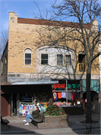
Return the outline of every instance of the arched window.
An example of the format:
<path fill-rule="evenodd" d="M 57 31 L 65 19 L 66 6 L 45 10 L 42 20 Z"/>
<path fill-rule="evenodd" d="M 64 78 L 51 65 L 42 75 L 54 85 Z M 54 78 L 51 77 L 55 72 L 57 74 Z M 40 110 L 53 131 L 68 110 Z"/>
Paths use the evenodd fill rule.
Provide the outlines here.
<path fill-rule="evenodd" d="M 32 53 L 31 49 L 26 49 L 24 52 L 24 64 L 27 65 L 32 65 Z"/>

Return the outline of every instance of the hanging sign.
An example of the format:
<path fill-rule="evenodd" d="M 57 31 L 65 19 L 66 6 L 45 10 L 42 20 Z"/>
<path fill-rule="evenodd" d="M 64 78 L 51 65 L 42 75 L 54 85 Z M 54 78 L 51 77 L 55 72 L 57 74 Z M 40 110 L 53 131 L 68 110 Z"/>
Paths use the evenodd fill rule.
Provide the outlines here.
<path fill-rule="evenodd" d="M 53 92 L 53 99 L 56 100 L 57 100 L 57 93 L 55 92 Z"/>

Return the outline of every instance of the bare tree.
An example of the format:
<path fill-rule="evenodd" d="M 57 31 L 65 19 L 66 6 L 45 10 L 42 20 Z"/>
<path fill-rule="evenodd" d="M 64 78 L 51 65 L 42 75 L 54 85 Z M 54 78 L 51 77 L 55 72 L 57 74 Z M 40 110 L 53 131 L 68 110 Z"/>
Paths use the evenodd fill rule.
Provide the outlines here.
<path fill-rule="evenodd" d="M 99 34 L 97 24 L 94 24 L 94 21 L 100 16 L 101 12 L 101 7 L 98 0 L 74 0 L 63 0 L 63 2 L 62 3 L 58 5 L 54 4 L 53 7 L 55 10 L 55 12 L 54 12 L 56 16 L 57 17 L 61 18 L 74 17 L 79 24 L 80 28 L 81 29 L 75 29 L 73 30 L 80 34 L 82 36 L 78 37 L 71 35 L 68 37 L 72 40 L 80 42 L 84 49 L 86 55 L 87 63 L 86 81 L 86 85 L 87 101 L 87 109 L 86 118 L 86 122 L 90 122 L 92 121 L 91 102 L 91 92 L 90 88 L 91 76 L 91 70 L 92 64 L 94 61 L 100 54 L 99 52 L 96 52 L 96 48 L 98 51 L 98 45 L 100 32 Z M 90 29 L 88 31 L 85 27 L 84 23 L 88 23 L 90 25 Z"/>
<path fill-rule="evenodd" d="M 41 38 L 39 39 L 38 40 L 39 44 L 36 44 L 40 46 L 40 44 L 54 46 L 54 44 L 57 48 L 59 43 L 67 45 L 67 47 L 70 47 L 71 44 L 69 43 L 74 42 L 75 46 L 73 48 L 75 51 L 78 47 L 79 49 L 79 51 L 84 51 L 86 58 L 87 69 L 86 74 L 86 89 L 87 105 L 86 118 L 86 122 L 88 123 L 92 122 L 92 118 L 91 101 L 91 87 L 90 89 L 91 83 L 91 69 L 99 66 L 98 63 L 96 66 L 96 61 L 98 61 L 98 57 L 100 54 L 100 52 L 98 50 L 98 44 L 99 40 L 100 32 L 98 32 L 98 24 L 96 20 L 97 19 L 99 19 L 101 12 L 101 5 L 100 5 L 98 0 L 64 0 L 59 4 L 58 5 L 56 0 L 55 2 L 52 6 L 54 10 L 54 17 L 50 19 L 51 21 L 45 21 L 45 23 L 48 23 L 48 27 L 47 28 L 43 26 L 43 28 L 41 28 L 39 34 Z M 68 24 L 61 21 L 61 20 L 66 19 L 64 20 L 69 20 L 71 17 L 73 21 L 72 21 L 69 23 Z M 55 25 L 56 26 L 54 30 L 51 26 L 51 25 Z M 76 68 L 72 68 L 74 69 L 75 72 L 76 70 Z M 74 23 L 75 20 L 78 23 Z M 62 28 L 61 28 L 57 26 L 62 26 Z M 41 19 L 43 18 L 41 15 Z M 53 23 L 52 21 L 53 19 L 54 21 Z M 44 21 L 44 20 L 45 19 L 41 20 Z M 67 28 L 68 26 L 68 30 Z"/>
<path fill-rule="evenodd" d="M 1 32 L 0 43 L 0 58 L 3 52 L 3 50 L 4 50 L 8 40 L 8 32 L 7 31 L 3 31 Z"/>

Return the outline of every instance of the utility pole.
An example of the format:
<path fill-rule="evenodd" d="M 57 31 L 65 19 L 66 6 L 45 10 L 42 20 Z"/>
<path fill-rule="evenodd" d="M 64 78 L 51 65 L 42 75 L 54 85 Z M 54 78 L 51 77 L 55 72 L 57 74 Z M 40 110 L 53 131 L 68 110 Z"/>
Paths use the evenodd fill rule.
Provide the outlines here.
<path fill-rule="evenodd" d="M 66 78 L 66 102 L 68 102 L 68 89 L 67 91 L 68 83 Z"/>

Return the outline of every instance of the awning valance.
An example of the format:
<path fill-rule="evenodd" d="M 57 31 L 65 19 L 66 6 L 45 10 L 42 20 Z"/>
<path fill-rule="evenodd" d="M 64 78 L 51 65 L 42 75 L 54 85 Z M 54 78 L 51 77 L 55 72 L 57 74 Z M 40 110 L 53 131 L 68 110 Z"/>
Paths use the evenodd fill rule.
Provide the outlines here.
<path fill-rule="evenodd" d="M 95 91 L 95 92 L 99 93 L 99 80 L 91 80 L 91 91 Z M 82 80 L 82 86 L 83 92 L 86 92 L 86 80 Z"/>
<path fill-rule="evenodd" d="M 36 85 L 49 84 L 49 85 L 52 84 L 56 84 L 60 82 L 57 81 L 36 81 L 32 82 L 12 82 L 12 85 Z"/>

